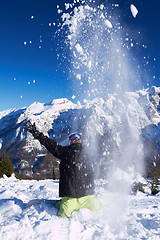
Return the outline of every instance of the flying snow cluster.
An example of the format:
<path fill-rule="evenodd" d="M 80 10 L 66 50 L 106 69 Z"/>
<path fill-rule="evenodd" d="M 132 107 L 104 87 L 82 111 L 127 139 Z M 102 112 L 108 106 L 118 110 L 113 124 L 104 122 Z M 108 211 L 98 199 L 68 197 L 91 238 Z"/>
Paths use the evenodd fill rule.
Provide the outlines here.
<path fill-rule="evenodd" d="M 131 3 L 130 9 L 132 13 L 133 17 L 136 17 L 138 13 L 138 11 L 136 7 L 132 4 Z"/>
<path fill-rule="evenodd" d="M 115 9 L 120 9 L 120 4 L 114 4 L 108 5 L 102 4 L 96 6 L 94 1 L 75 1 L 72 3 L 65 3 L 65 10 L 61 10 L 59 4 L 57 7 L 58 12 L 61 16 L 62 23 L 59 26 L 59 34 L 64 32 L 65 38 L 65 42 L 71 54 L 71 58 L 68 59 L 64 52 L 61 56 L 61 60 L 63 57 L 65 62 L 67 58 L 70 65 L 69 69 L 70 77 L 73 79 L 75 95 L 78 97 L 83 96 L 83 98 L 102 96 L 111 90 L 116 91 L 127 90 L 135 81 L 135 77 L 139 83 L 139 73 L 134 70 L 132 66 L 136 63 L 136 59 L 131 57 L 129 50 L 138 44 L 128 35 L 130 35 L 121 23 L 120 20 L 120 13 L 118 17 Z M 130 11 L 134 18 L 137 16 L 138 12 L 137 8 L 132 3 L 130 6 Z M 60 55 L 58 52 L 57 56 L 59 59 Z"/>

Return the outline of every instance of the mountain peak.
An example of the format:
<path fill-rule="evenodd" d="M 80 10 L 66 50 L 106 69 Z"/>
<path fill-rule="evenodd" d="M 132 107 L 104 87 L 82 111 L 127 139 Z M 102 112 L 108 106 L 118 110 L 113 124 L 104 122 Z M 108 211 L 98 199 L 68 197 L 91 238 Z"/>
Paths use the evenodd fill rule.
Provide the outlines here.
<path fill-rule="evenodd" d="M 53 105 L 67 105 L 65 104 L 70 105 L 75 105 L 73 103 L 66 98 L 61 98 L 59 99 L 55 99 L 53 100 L 48 104 Z"/>
<path fill-rule="evenodd" d="M 35 102 L 31 104 L 27 109 L 27 111 L 31 112 L 36 113 L 44 111 L 44 104 L 39 102 Z"/>

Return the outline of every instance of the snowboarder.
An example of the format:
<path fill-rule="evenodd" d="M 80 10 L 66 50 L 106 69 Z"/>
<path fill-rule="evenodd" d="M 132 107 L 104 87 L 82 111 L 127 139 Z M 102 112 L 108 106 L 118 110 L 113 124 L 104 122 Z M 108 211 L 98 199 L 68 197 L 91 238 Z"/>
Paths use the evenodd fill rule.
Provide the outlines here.
<path fill-rule="evenodd" d="M 63 217 L 70 217 L 73 212 L 81 209 L 82 208 L 87 208 L 91 210 L 99 210 L 101 207 L 101 205 L 94 195 L 94 187 L 95 189 L 94 180 L 94 176 L 92 166 L 81 142 L 81 138 L 80 134 L 75 133 L 69 136 L 70 146 L 64 146 L 58 145 L 58 143 L 52 139 L 51 139 L 40 132 L 36 129 L 35 123 L 32 125 L 30 121 L 25 124 L 24 129 L 31 133 L 35 139 L 38 139 L 41 144 L 45 146 L 47 150 L 53 154 L 56 157 L 60 159 L 60 172 L 59 191 L 59 195 L 62 199 L 56 203 L 55 207 L 58 209 L 57 215 Z"/>

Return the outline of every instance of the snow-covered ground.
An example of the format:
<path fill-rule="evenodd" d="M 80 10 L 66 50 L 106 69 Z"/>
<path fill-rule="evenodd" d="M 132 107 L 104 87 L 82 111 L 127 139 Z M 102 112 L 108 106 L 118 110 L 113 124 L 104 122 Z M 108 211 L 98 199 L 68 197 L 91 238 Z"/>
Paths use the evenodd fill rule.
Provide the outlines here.
<path fill-rule="evenodd" d="M 48 180 L 39 181 L 33 180 L 17 180 L 13 175 L 9 178 L 5 177 L 0 179 L 0 239 L 5 240 L 31 239 L 62 240 L 88 240 L 95 239 L 99 240 L 104 239 L 124 239 L 137 239 L 156 240 L 160 239 L 160 193 L 154 196 L 149 193 L 149 191 L 144 194 L 139 192 L 135 195 L 127 195 L 122 199 L 123 195 L 116 193 L 111 193 L 105 190 L 105 185 L 103 181 L 97 182 L 97 187 L 96 191 L 98 196 L 103 204 L 103 209 L 97 213 L 84 209 L 78 212 L 75 212 L 71 218 L 67 219 L 61 218 L 56 216 L 56 210 L 53 206 L 52 201 L 43 202 L 43 200 L 53 200 L 58 199 L 58 181 Z M 26 208 L 26 204 L 33 199 L 43 199 L 41 202 Z"/>

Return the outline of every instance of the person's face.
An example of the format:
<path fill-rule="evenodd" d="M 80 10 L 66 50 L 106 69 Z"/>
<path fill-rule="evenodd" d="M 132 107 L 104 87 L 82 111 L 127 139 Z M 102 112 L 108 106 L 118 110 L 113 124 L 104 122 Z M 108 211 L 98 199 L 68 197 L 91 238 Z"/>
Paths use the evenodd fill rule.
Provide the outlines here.
<path fill-rule="evenodd" d="M 76 138 L 72 140 L 70 140 L 70 145 L 74 143 L 81 143 L 81 140 L 77 138 Z"/>

